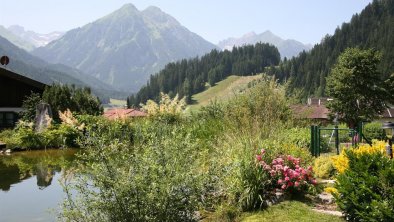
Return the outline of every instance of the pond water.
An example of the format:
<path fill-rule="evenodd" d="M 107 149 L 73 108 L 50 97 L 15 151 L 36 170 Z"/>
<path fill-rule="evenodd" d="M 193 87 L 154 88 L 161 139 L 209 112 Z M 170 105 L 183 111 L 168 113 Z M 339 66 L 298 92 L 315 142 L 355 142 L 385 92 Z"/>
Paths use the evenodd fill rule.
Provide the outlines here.
<path fill-rule="evenodd" d="M 70 175 L 74 168 L 73 163 L 76 151 L 75 149 L 67 149 L 63 150 L 56 150 L 36 151 L 16 152 L 9 155 L 0 155 L 0 221 L 5 221 L 9 222 L 18 221 L 56 221 L 56 213 L 60 210 L 60 205 L 65 195 L 61 185 L 60 180 Z"/>

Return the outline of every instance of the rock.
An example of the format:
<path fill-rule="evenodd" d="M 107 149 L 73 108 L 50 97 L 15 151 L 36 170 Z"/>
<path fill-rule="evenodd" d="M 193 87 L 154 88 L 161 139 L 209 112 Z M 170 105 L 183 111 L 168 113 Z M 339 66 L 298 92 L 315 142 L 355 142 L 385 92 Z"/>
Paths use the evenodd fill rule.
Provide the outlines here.
<path fill-rule="evenodd" d="M 322 203 L 329 204 L 333 203 L 333 196 L 331 194 L 323 192 L 324 193 L 319 194 L 318 197 L 318 198 Z"/>
<path fill-rule="evenodd" d="M 6 149 L 8 150 L 5 150 L 6 155 L 7 154 L 11 153 L 11 149 Z"/>

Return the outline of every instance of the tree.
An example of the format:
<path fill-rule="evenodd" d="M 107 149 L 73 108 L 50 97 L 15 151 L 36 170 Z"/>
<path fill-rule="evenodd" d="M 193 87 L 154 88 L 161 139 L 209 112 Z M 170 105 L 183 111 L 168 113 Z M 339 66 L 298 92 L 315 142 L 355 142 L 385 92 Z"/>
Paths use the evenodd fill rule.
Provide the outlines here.
<path fill-rule="evenodd" d="M 25 97 L 22 104 L 23 111 L 20 114 L 22 120 L 32 122 L 35 120 L 36 114 L 36 108 L 39 103 L 42 102 L 40 94 L 32 92 L 31 93 L 30 95 Z"/>
<path fill-rule="evenodd" d="M 54 84 L 51 86 L 46 88 L 42 96 L 42 100 L 46 102 L 51 105 L 54 120 L 59 122 L 59 118 L 58 111 L 64 112 L 68 109 L 76 113 L 81 114 L 98 115 L 102 113 L 102 108 L 100 102 L 97 97 L 93 96 L 89 88 L 77 88 L 74 86 L 62 85 Z"/>
<path fill-rule="evenodd" d="M 388 86 L 384 81 L 381 74 L 378 70 L 378 66 L 381 60 L 381 56 L 379 52 L 371 49 L 363 50 L 359 48 L 348 48 L 340 55 L 330 74 L 327 78 L 326 94 L 334 100 L 329 102 L 327 106 L 332 113 L 337 113 L 342 120 L 347 123 L 350 128 L 354 128 L 359 121 L 369 121 L 375 119 L 377 115 L 381 114 L 390 98 Z"/>

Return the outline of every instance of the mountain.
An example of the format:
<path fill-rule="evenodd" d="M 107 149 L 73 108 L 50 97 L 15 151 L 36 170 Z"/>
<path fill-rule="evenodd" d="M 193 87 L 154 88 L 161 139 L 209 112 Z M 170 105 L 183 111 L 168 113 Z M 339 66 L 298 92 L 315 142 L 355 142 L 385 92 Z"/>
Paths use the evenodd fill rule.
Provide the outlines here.
<path fill-rule="evenodd" d="M 119 97 L 123 96 L 121 92 L 117 92 L 110 86 L 92 77 L 87 75 L 76 69 L 68 67 L 64 65 L 56 64 L 49 64 L 41 59 L 31 55 L 27 52 L 14 45 L 10 41 L 0 36 L 0 55 L 6 55 L 10 58 L 10 62 L 7 68 L 20 74 L 41 82 L 48 84 L 56 83 L 63 84 L 73 84 L 80 87 L 84 87 L 89 86 L 96 95 L 103 99 L 107 100 L 110 96 Z"/>
<path fill-rule="evenodd" d="M 4 27 L 0 25 L 0 36 L 6 39 L 18 47 L 27 51 L 32 51 L 35 47 L 33 44 L 27 41 L 26 41 L 13 33 Z"/>
<path fill-rule="evenodd" d="M 270 31 L 266 31 L 262 33 L 257 35 L 256 33 L 252 32 L 246 34 L 239 38 L 230 38 L 221 41 L 217 44 L 220 48 L 230 50 L 235 46 L 241 46 L 247 44 L 254 44 L 259 42 L 272 44 L 276 46 L 278 49 L 282 58 L 286 57 L 290 58 L 297 55 L 301 52 L 310 50 L 312 47 L 310 44 L 306 45 L 298 41 L 290 39 L 285 40 L 277 36 Z"/>
<path fill-rule="evenodd" d="M 336 62 L 338 57 L 345 49 L 350 47 L 373 48 L 380 51 L 382 55 L 382 61 L 379 67 L 384 79 L 394 72 L 394 1 L 390 0 L 375 0 L 366 6 L 360 14 L 355 14 L 349 23 L 343 23 L 342 26 L 337 28 L 332 36 L 326 35 L 320 43 L 316 45 L 308 52 L 303 52 L 298 57 L 282 62 L 276 69 L 270 69 L 270 74 L 274 75 L 279 79 L 288 81 L 290 92 L 295 91 L 305 98 L 311 95 L 320 96 L 324 96 L 326 84 L 326 78 L 329 74 L 331 69 Z"/>
<path fill-rule="evenodd" d="M 13 26 L 8 27 L 8 30 L 16 36 L 34 46 L 34 48 L 44 46 L 53 41 L 61 37 L 64 33 L 64 32 L 55 31 L 47 34 L 43 34 L 37 33 L 33 31 L 27 31 L 21 26 L 17 25 L 13 25 Z"/>
<path fill-rule="evenodd" d="M 118 10 L 104 17 L 82 27 L 69 31 L 61 38 L 33 51 L 34 54 L 51 63 L 60 63 L 77 68 L 117 88 L 135 92 L 147 81 L 150 75 L 160 70 L 167 63 L 183 58 L 190 58 L 208 52 L 217 47 L 184 27 L 176 20 L 156 7 L 149 7 L 141 12 L 131 4 L 127 4 Z"/>

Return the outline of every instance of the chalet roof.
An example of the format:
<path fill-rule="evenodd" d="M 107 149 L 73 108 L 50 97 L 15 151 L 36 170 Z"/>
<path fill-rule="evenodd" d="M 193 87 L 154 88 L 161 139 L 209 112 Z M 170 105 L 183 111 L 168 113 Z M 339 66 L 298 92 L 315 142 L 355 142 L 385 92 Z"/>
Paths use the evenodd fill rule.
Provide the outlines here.
<path fill-rule="evenodd" d="M 21 75 L 14 72 L 0 67 L 0 77 L 5 77 L 7 78 L 16 80 L 24 83 L 34 87 L 40 89 L 44 90 L 45 86 L 47 86 L 47 85 L 43 83 L 29 78 Z"/>
<path fill-rule="evenodd" d="M 323 105 L 309 105 L 311 106 L 305 105 L 293 105 L 291 107 L 294 113 L 297 118 L 317 119 L 328 119 L 329 110 Z"/>
<path fill-rule="evenodd" d="M 133 117 L 143 117 L 148 115 L 146 113 L 136 109 L 126 109 L 120 108 L 118 109 L 112 109 L 108 110 L 103 114 L 106 118 L 111 120 L 122 119 Z"/>

